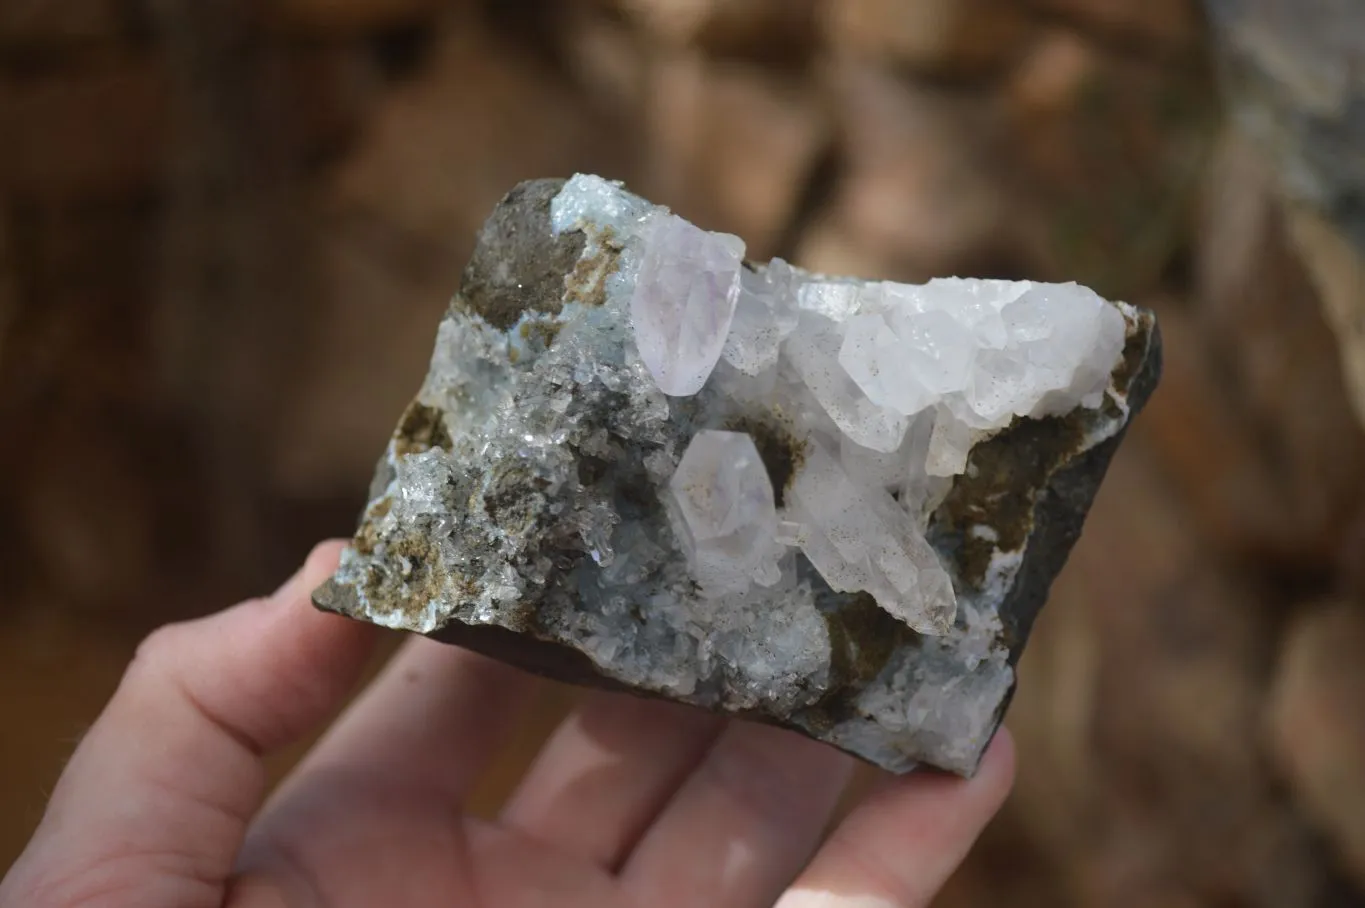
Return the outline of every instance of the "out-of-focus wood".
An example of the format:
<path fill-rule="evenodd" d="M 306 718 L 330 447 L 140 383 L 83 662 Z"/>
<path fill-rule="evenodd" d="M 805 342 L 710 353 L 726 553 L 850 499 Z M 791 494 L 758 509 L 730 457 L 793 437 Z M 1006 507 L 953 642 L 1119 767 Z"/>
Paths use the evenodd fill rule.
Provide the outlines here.
<path fill-rule="evenodd" d="M 18 855 L 40 819 L 47 798 L 67 758 L 115 688 L 136 641 L 109 634 L 106 629 L 76 624 L 59 612 L 32 609 L 20 619 L 0 626 L 0 727 L 6 730 L 0 737 L 0 808 L 0 868 L 7 868 Z"/>

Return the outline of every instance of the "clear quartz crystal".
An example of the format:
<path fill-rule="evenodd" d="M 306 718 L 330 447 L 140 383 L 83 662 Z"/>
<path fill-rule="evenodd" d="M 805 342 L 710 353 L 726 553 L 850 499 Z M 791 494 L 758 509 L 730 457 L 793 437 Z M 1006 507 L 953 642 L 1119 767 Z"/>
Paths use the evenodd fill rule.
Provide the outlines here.
<path fill-rule="evenodd" d="M 780 343 L 796 326 L 798 314 L 792 296 L 796 274 L 789 264 L 780 259 L 775 259 L 760 271 L 746 267 L 740 271 L 740 290 L 733 322 L 722 352 L 726 362 L 748 375 L 756 376 L 778 363 Z"/>
<path fill-rule="evenodd" d="M 834 590 L 869 592 L 884 609 L 925 634 L 943 635 L 953 627 L 957 608 L 952 582 L 926 538 L 928 515 L 969 465 L 973 446 L 1016 420 L 1100 406 L 1127 331 L 1121 311 L 1082 286 L 948 278 L 915 285 L 817 276 L 776 260 L 763 267 L 743 264 L 744 243 L 734 236 L 704 231 L 600 178 L 579 176 L 570 181 L 551 207 L 555 230 L 583 229 L 592 243 L 609 234 L 624 250 L 621 269 L 609 282 L 616 304 L 627 302 L 634 345 L 625 355 L 642 364 L 641 377 L 667 396 L 701 400 L 697 431 L 669 480 L 670 516 L 696 582 L 712 600 L 730 602 L 752 588 L 791 583 L 789 547 L 798 547 Z M 752 440 L 744 433 L 714 430 L 706 412 L 778 420 L 802 447 L 781 514 L 776 508 L 770 479 Z M 631 384 L 625 390 L 637 396 L 652 390 Z M 669 418 L 661 396 L 658 419 Z"/>
<path fill-rule="evenodd" d="M 882 452 L 894 451 L 899 447 L 908 423 L 906 417 L 871 400 L 839 362 L 839 351 L 843 339 L 842 324 L 824 316 L 805 311 L 787 342 L 792 369 L 844 434 L 860 445 Z"/>
<path fill-rule="evenodd" d="M 777 565 L 785 547 L 777 543 L 778 521 L 772 484 L 752 439 L 746 433 L 704 430 L 692 439 L 668 486 L 681 519 L 681 538 L 698 584 L 711 595 L 746 591 L 753 582 L 770 587 L 782 577 Z"/>
<path fill-rule="evenodd" d="M 793 501 L 791 508 L 808 530 L 803 550 L 835 591 L 869 591 L 881 606 L 919 632 L 936 635 L 948 632 L 956 610 L 953 589 L 939 560 L 910 514 L 885 490 L 856 482 L 820 442 L 811 442 L 803 469 L 797 473 L 790 494 Z"/>

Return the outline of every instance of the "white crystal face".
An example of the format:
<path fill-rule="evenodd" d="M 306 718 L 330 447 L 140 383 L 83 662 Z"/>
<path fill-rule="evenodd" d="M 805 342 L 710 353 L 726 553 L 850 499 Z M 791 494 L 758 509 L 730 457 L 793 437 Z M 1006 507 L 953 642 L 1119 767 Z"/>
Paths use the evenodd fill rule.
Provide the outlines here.
<path fill-rule="evenodd" d="M 745 244 L 735 236 L 706 232 L 677 216 L 660 212 L 649 218 L 644 228 L 643 252 L 630 304 L 630 313 L 639 354 L 662 391 L 672 396 L 690 396 L 700 391 L 719 359 L 729 334 L 740 293 L 740 274 Z"/>
<path fill-rule="evenodd" d="M 670 482 L 670 490 L 682 520 L 682 541 L 698 583 L 710 595 L 745 592 L 753 582 L 770 587 L 782 577 L 778 564 L 784 548 L 777 541 L 777 515 L 771 482 L 752 439 L 745 433 L 705 430 L 693 437 Z"/>
<path fill-rule="evenodd" d="M 921 633 L 941 635 L 950 629 L 956 612 L 956 601 L 950 580 L 914 518 L 883 488 L 857 480 L 816 440 L 809 447 L 803 468 L 795 474 L 788 516 L 803 526 L 799 537 L 802 550 L 833 589 L 848 592 L 865 591 L 871 593 L 879 605 Z"/>
<path fill-rule="evenodd" d="M 726 361 L 747 375 L 756 376 L 778 363 L 780 343 L 796 326 L 798 314 L 792 296 L 796 275 L 794 269 L 781 259 L 776 259 L 760 272 L 744 267 L 740 273 L 740 290 L 734 318 L 722 352 Z"/>
<path fill-rule="evenodd" d="M 716 601 L 785 580 L 782 553 L 797 545 L 834 591 L 868 591 L 882 608 L 923 634 L 943 635 L 952 630 L 958 607 L 951 579 L 926 538 L 928 518 L 957 477 L 968 470 L 973 447 L 1021 418 L 1036 418 L 1100 405 L 1125 342 L 1126 322 L 1118 307 L 1079 285 L 945 278 L 918 285 L 824 277 L 800 271 L 780 260 L 756 268 L 743 264 L 744 243 L 736 237 L 705 231 L 598 178 L 578 176 L 569 181 L 551 206 L 554 229 L 584 229 L 591 244 L 609 233 L 623 250 L 611 297 L 628 308 L 634 346 L 647 374 L 666 396 L 699 398 L 699 413 L 780 420 L 800 448 L 782 510 L 775 507 L 772 484 L 749 436 L 707 429 L 705 416 L 669 483 L 675 524 L 697 584 Z"/>
<path fill-rule="evenodd" d="M 792 368 L 844 435 L 860 445 L 882 452 L 895 451 L 899 446 L 909 422 L 903 415 L 875 403 L 864 393 L 840 362 L 839 353 L 843 341 L 842 324 L 811 312 L 804 312 L 787 344 Z"/>

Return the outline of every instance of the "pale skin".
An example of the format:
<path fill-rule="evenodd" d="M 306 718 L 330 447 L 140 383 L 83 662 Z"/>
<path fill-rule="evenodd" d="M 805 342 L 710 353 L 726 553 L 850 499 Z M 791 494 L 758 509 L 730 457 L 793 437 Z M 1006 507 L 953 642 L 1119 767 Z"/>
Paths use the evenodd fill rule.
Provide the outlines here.
<path fill-rule="evenodd" d="M 467 652 L 421 639 L 411 640 L 326 732 L 317 746 L 269 797 L 263 757 L 312 732 L 344 701 L 363 670 L 379 630 L 312 610 L 308 593 L 334 569 L 342 544 L 319 545 L 300 572 L 271 596 L 156 632 L 142 644 L 109 704 L 75 751 L 24 854 L 0 884 L 1 908 L 77 906 L 312 908 L 395 906 L 734 908 L 894 908 L 928 905 L 1002 802 L 1013 779 L 1013 748 L 1002 731 L 972 781 L 925 773 L 885 780 L 822 839 L 853 764 L 850 757 L 793 734 L 618 695 L 588 695 L 556 731 L 495 821 L 476 819 L 462 810 L 471 787 L 493 758 L 535 682 L 516 671 Z"/>

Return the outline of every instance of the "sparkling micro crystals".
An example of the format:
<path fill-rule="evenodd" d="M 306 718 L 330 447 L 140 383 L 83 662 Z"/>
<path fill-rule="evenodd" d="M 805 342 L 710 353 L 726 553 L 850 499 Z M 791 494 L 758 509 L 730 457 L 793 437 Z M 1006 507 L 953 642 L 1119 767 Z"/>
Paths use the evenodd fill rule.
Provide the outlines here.
<path fill-rule="evenodd" d="M 320 606 L 367 621 L 427 633 L 566 680 L 647 692 L 723 712 L 757 715 L 828 742 L 896 772 L 924 763 L 970 775 L 999 722 L 1014 684 L 1013 666 L 1126 424 L 1152 391 L 1159 371 L 1159 341 L 1151 315 L 1074 285 L 948 278 L 912 285 L 815 275 L 782 262 L 749 263 L 740 238 L 704 230 L 600 177 L 522 183 L 493 211 L 439 334 L 429 374 L 382 458 L 356 541 L 334 578 L 315 597 Z"/>

